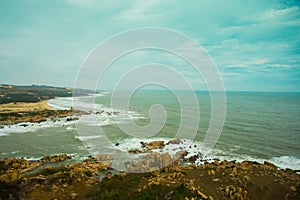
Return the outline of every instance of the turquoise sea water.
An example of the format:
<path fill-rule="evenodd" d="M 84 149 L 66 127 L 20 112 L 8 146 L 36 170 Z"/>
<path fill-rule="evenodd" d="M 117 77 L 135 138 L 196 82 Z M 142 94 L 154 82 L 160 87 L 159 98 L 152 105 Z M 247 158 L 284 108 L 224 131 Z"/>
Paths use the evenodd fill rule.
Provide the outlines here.
<path fill-rule="evenodd" d="M 261 162 L 265 160 L 269 160 L 281 167 L 287 167 L 295 169 L 300 169 L 300 93 L 275 93 L 253 92 L 227 92 L 227 105 L 226 118 L 222 133 L 214 149 L 213 149 L 207 157 L 232 160 L 255 160 Z M 125 133 L 118 127 L 118 123 L 127 123 L 129 118 L 133 118 L 135 123 L 141 126 L 145 126 L 150 123 L 149 112 L 149 108 L 155 104 L 159 104 L 166 109 L 167 119 L 163 128 L 149 140 L 162 139 L 168 140 L 175 137 L 179 127 L 181 119 L 181 112 L 180 105 L 174 93 L 166 91 L 137 91 L 131 97 L 129 104 L 130 112 L 115 112 L 111 106 L 111 95 L 108 93 L 103 96 L 99 95 L 95 97 L 96 107 L 96 111 L 106 111 L 98 114 L 97 121 L 103 130 L 106 136 L 112 144 L 119 143 L 128 149 L 137 145 L 137 141 L 141 141 L 144 139 L 135 138 Z M 85 139 L 83 135 L 78 135 L 75 124 L 71 122 L 66 123 L 63 119 L 61 122 L 48 122 L 38 125 L 31 125 L 27 127 L 13 126 L 0 129 L 0 159 L 7 157 L 19 157 L 38 158 L 42 156 L 63 153 L 72 154 L 79 158 L 91 154 L 82 143 Z M 200 121 L 197 134 L 195 138 L 195 144 L 199 146 L 204 138 L 210 122 L 211 110 L 210 96 L 208 92 L 196 92 L 200 110 Z M 186 110 L 191 113 L 187 117 L 187 123 L 182 125 L 188 136 L 195 119 L 195 108 L 191 107 Z M 67 98 L 51 100 L 50 105 L 64 108 L 70 106 L 72 101 Z M 197 151 L 192 145 L 189 151 Z M 79 101 L 86 102 L 86 99 L 82 97 Z M 121 97 L 117 101 L 125 101 Z"/>

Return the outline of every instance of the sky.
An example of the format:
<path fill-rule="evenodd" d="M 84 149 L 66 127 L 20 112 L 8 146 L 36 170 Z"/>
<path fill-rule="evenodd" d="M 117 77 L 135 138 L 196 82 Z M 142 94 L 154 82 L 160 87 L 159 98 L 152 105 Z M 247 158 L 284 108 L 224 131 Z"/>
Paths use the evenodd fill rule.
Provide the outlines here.
<path fill-rule="evenodd" d="M 159 0 L 146 1 L 134 0 L 130 1 L 118 0 L 99 1 L 95 0 L 28 0 L 24 1 L 12 0 L 1 0 L 0 8 L 0 83 L 15 84 L 43 84 L 57 86 L 73 86 L 74 82 L 82 64 L 89 54 L 98 44 L 119 33 L 133 29 L 147 27 L 158 27 L 170 29 L 180 32 L 190 37 L 203 47 L 216 65 L 224 82 L 225 89 L 229 91 L 261 91 L 300 92 L 300 1 L 276 0 L 259 1 L 255 0 L 230 0 L 226 1 L 216 0 L 193 0 L 189 1 L 171 0 L 157 1 Z M 153 61 L 171 65 L 178 70 L 187 64 L 164 53 L 145 51 L 134 53 L 118 60 L 115 64 L 116 69 L 111 68 L 111 74 L 120 74 L 119 67 L 141 64 Z M 184 76 L 198 89 L 203 89 L 204 82 L 199 77 L 195 77 L 192 70 Z M 109 86 L 110 75 L 106 79 Z"/>

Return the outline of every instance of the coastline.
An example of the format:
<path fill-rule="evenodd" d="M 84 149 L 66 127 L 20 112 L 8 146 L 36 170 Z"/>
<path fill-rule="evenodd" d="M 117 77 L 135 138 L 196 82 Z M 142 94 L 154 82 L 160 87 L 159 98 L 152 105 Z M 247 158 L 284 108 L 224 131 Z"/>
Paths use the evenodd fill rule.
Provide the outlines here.
<path fill-rule="evenodd" d="M 48 104 L 48 100 L 42 100 L 44 101 L 34 102 L 20 102 L 12 103 L 0 104 L 0 113 L 4 113 L 19 112 L 28 112 L 46 110 L 56 110 Z"/>
<path fill-rule="evenodd" d="M 241 162 L 216 160 L 199 165 L 192 164 L 188 165 L 182 165 L 183 160 L 179 158 L 170 165 L 149 172 L 135 173 L 126 173 L 122 171 L 116 171 L 110 167 L 112 157 L 107 155 L 100 155 L 97 157 L 89 157 L 88 159 L 70 164 L 63 164 L 72 157 L 65 154 L 54 156 L 47 156 L 39 160 L 34 161 L 30 161 L 23 159 L 10 159 L 6 158 L 0 161 L 0 199 L 117 199 L 210 199 L 208 200 L 218 199 L 299 199 L 300 195 L 299 191 L 300 187 L 300 176 L 296 171 L 289 169 L 279 169 L 271 163 L 267 162 L 261 163 L 246 161 Z M 156 153 L 153 162 L 165 162 L 165 155 Z"/>
<path fill-rule="evenodd" d="M 49 100 L 41 100 L 43 101 L 35 102 L 18 102 L 12 103 L 0 104 L 0 125 L 10 125 L 14 124 L 31 122 L 32 123 L 38 123 L 46 121 L 50 119 L 53 119 L 73 116 L 74 112 L 72 109 L 58 109 L 50 106 L 48 103 Z"/>
<path fill-rule="evenodd" d="M 165 167 L 158 169 L 145 170 L 138 173 L 124 173 L 111 168 L 109 159 L 99 159 L 91 156 L 85 160 L 76 160 L 67 155 L 48 155 L 39 160 L 27 160 L 20 158 L 6 158 L 0 161 L 0 195 L 0 199 L 7 199 L 11 196 L 16 199 L 49 199 L 53 198 L 60 199 L 126 199 L 130 198 L 141 199 L 152 199 L 157 197 L 161 199 L 185 199 L 185 196 L 189 199 L 276 199 L 296 199 L 300 198 L 299 194 L 300 180 L 299 170 L 281 169 L 269 162 L 246 161 L 230 161 L 213 159 L 205 160 L 201 163 L 193 163 L 193 154 L 189 159 L 182 158 Z M 30 122 L 37 123 L 47 120 L 53 121 L 59 112 L 65 112 L 73 115 L 72 109 L 66 110 L 55 109 L 47 105 L 47 101 L 42 101 L 38 107 L 31 106 L 37 104 L 24 103 L 25 110 L 11 110 L 12 116 L 19 113 L 36 114 L 32 116 L 18 116 L 14 119 L 7 120 L 5 124 Z M 167 146 L 168 141 L 148 141 L 144 141 L 144 147 L 137 149 L 128 149 L 128 152 L 134 154 L 153 153 L 157 162 L 164 162 L 162 156 L 168 155 L 168 151 L 161 154 L 162 146 Z M 160 142 L 160 147 L 149 147 L 150 142 Z M 141 169 L 140 163 L 130 163 Z M 126 187 L 123 186 L 134 182 L 134 184 Z"/>

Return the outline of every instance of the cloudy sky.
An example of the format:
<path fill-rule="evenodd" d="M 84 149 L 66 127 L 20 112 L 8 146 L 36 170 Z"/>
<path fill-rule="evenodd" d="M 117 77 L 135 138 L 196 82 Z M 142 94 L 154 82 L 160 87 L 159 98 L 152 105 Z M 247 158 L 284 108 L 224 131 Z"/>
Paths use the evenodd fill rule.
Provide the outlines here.
<path fill-rule="evenodd" d="M 226 90 L 265 91 L 300 91 L 300 1 L 275 0 L 261 1 L 251 0 L 247 1 L 241 0 L 218 1 L 205 0 L 183 1 L 178 0 L 152 1 L 129 1 L 63 0 L 44 1 L 34 0 L 19 1 L 15 0 L 1 0 L 0 5 L 0 82 L 12 84 L 44 84 L 58 86 L 72 86 L 80 66 L 91 51 L 102 41 L 118 33 L 132 29 L 146 27 L 159 27 L 171 29 L 181 32 L 197 41 L 209 54 L 220 71 Z M 130 56 L 150 63 L 152 58 L 162 57 L 167 58 L 160 55 L 148 53 L 143 55 L 148 57 Z M 136 62 L 129 57 L 117 63 L 126 66 Z M 180 68 L 178 62 L 173 66 Z"/>

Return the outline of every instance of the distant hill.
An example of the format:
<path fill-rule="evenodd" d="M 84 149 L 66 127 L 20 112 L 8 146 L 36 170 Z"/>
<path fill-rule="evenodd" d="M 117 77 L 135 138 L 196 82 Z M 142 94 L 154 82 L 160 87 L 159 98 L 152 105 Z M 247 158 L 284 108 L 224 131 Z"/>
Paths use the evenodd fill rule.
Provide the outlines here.
<path fill-rule="evenodd" d="M 29 86 L 23 85 L 22 86 L 18 85 L 10 85 L 0 84 L 0 104 L 14 102 L 37 102 L 43 100 L 51 99 L 57 97 L 69 97 L 73 95 L 73 90 L 70 88 L 61 87 L 57 87 L 42 85 L 33 85 Z"/>

